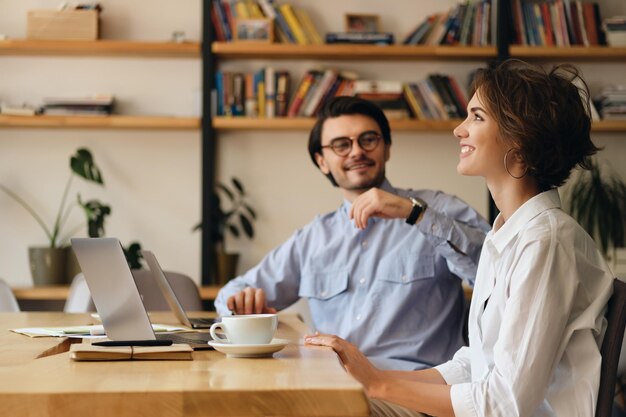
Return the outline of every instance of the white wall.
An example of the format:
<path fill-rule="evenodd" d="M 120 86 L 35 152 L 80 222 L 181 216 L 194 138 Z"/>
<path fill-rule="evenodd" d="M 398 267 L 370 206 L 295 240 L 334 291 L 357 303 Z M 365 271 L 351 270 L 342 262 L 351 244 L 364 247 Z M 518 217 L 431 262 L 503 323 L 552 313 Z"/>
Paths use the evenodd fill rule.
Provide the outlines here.
<path fill-rule="evenodd" d="M 189 231 L 200 217 L 200 132 L 183 131 L 143 131 L 0 129 L 0 181 L 27 199 L 51 222 L 69 171 L 66 166 L 70 154 L 80 145 L 91 148 L 108 184 L 102 190 L 83 184 L 75 188 L 85 197 L 95 196 L 112 205 L 113 213 L 107 225 L 107 236 L 118 236 L 125 243 L 136 239 L 156 253 L 165 268 L 184 272 L 199 280 L 200 268 L 200 236 Z M 233 175 L 240 178 L 250 193 L 250 203 L 259 211 L 255 240 L 228 241 L 229 249 L 242 251 L 241 272 L 256 263 L 266 253 L 317 214 L 335 209 L 341 202 L 341 196 L 313 166 L 306 151 L 307 131 L 283 132 L 223 132 L 218 138 L 218 177 L 226 181 Z M 0 57 L 0 100 L 16 103 L 25 101 L 37 104 L 46 95 L 112 92 L 119 100 L 121 111 L 131 114 L 196 115 L 195 99 L 200 88 L 201 67 L 198 59 L 26 57 Z M 459 150 L 452 133 L 396 132 L 393 136 L 392 156 L 388 166 L 388 177 L 395 186 L 440 189 L 459 196 L 487 215 L 487 191 L 481 179 L 459 177 L 455 170 Z M 167 40 L 173 30 L 184 30 L 190 40 L 200 37 L 201 1 L 133 0 L 103 0 L 103 36 L 108 39 Z M 345 12 L 376 13 L 381 17 L 382 30 L 393 31 L 399 40 L 426 15 L 455 3 L 451 1 L 379 0 L 310 1 L 292 0 L 293 4 L 305 7 L 321 32 L 343 30 L 343 16 Z M 356 70 L 362 78 L 416 81 L 437 70 L 466 81 L 469 71 L 483 62 L 261 61 L 223 63 L 222 70 L 254 70 L 266 65 L 289 69 L 295 82 L 313 64 Z M 17 204 L 0 194 L 0 276 L 14 286 L 30 286 L 26 247 L 46 242 L 36 223 Z M 48 0 L 0 0 L 0 32 L 16 39 L 25 37 L 26 10 L 37 8 L 54 8 L 59 2 Z M 607 84 L 625 82 L 622 62 L 611 64 L 596 63 L 580 65 L 595 95 Z M 624 134 L 595 134 L 596 141 L 608 149 L 602 153 L 626 177 L 626 167 L 621 167 L 626 150 Z M 605 0 L 600 3 L 613 14 L 626 14 L 626 6 L 622 0 Z"/>

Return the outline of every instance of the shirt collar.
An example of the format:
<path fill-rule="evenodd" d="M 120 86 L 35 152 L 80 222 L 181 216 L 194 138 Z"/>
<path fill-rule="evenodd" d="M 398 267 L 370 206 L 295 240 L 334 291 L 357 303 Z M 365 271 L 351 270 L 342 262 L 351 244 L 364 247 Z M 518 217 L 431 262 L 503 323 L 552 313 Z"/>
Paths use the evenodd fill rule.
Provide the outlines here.
<path fill-rule="evenodd" d="M 394 194 L 397 194 L 397 190 L 391 185 L 389 181 L 385 178 L 379 188 L 384 191 Z M 348 199 L 344 199 L 343 203 L 340 209 L 341 212 L 347 216 L 351 208 L 352 203 Z M 376 217 L 372 217 L 370 220 L 374 222 L 381 220 L 380 218 Z"/>
<path fill-rule="evenodd" d="M 497 226 L 503 222 L 502 214 L 499 214 L 494 221 L 494 228 L 489 234 L 488 238 L 496 250 L 500 253 L 531 219 L 548 210 L 561 207 L 561 201 L 557 189 L 552 189 L 539 194 L 529 200 L 516 210 L 509 220 L 502 224 L 500 228 L 494 232 Z"/>

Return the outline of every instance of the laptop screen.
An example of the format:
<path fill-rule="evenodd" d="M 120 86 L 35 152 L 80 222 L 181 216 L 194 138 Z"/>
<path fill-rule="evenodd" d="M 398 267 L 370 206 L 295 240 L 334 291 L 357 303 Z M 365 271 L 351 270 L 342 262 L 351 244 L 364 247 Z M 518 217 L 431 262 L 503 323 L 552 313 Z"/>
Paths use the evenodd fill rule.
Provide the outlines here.
<path fill-rule="evenodd" d="M 126 260 L 119 240 L 115 238 L 72 238 L 71 243 L 92 296 L 94 303 L 102 321 L 107 337 L 112 340 L 156 340 L 155 336 L 148 316 Z"/>

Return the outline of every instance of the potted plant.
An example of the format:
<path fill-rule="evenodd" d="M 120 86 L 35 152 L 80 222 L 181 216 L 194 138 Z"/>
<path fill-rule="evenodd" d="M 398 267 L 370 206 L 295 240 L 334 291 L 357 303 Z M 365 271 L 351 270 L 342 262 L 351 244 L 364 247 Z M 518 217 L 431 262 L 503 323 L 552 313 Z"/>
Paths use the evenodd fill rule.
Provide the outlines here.
<path fill-rule="evenodd" d="M 227 232 L 233 237 L 238 238 L 244 235 L 251 239 L 254 235 L 253 222 L 256 218 L 256 212 L 247 202 L 247 196 L 241 181 L 232 176 L 231 180 L 232 188 L 222 183 L 217 183 L 215 191 L 211 197 L 213 201 L 213 205 L 216 209 L 212 214 L 209 220 L 209 228 L 208 233 L 215 249 L 216 259 L 216 282 L 222 285 L 235 276 L 239 257 L 239 253 L 227 253 L 224 242 Z M 194 227 L 194 231 L 203 227 L 202 223 Z"/>
<path fill-rule="evenodd" d="M 105 218 L 111 213 L 110 207 L 97 200 L 83 201 L 78 193 L 74 204 L 68 204 L 68 198 L 74 178 L 79 177 L 87 181 L 100 185 L 104 185 L 101 173 L 94 161 L 91 152 L 84 148 L 79 148 L 70 159 L 70 174 L 61 198 L 59 209 L 51 228 L 46 224 L 41 216 L 24 200 L 5 185 L 0 184 L 0 190 L 10 197 L 25 209 L 43 229 L 48 241 L 48 245 L 44 247 L 29 247 L 29 259 L 31 272 L 35 285 L 59 284 L 65 281 L 67 273 L 68 253 L 67 243 L 70 237 L 82 229 L 85 225 L 76 225 L 69 229 L 67 223 L 72 209 L 77 206 L 83 209 L 87 222 L 87 229 L 89 237 L 99 237 L 103 235 Z"/>
<path fill-rule="evenodd" d="M 571 214 L 579 223 L 596 241 L 600 249 L 610 263 L 615 259 L 615 249 L 624 247 L 625 241 L 626 209 L 626 184 L 612 171 L 599 165 L 597 161 L 591 160 L 591 170 L 581 170 L 573 181 L 566 200 L 566 204 Z"/>

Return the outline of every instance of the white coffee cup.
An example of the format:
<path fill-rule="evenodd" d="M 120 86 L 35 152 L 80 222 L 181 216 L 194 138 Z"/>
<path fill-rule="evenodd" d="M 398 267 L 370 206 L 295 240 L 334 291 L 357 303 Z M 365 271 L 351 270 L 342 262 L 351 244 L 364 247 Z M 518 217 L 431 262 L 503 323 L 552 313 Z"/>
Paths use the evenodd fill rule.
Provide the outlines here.
<path fill-rule="evenodd" d="M 273 338 L 277 328 L 278 320 L 276 314 L 252 314 L 246 315 L 226 316 L 222 318 L 221 322 L 215 323 L 211 326 L 210 331 L 211 336 L 215 341 L 236 344 L 269 344 Z M 215 332 L 219 327 L 226 334 L 226 338 L 221 337 Z"/>

